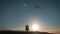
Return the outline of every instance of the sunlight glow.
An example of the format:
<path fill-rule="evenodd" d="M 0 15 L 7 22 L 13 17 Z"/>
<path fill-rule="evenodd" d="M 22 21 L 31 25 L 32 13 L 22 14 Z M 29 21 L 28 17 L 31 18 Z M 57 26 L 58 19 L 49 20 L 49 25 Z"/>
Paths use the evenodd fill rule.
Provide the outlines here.
<path fill-rule="evenodd" d="M 39 26 L 37 24 L 33 24 L 32 27 L 33 32 L 34 31 L 38 31 L 39 30 Z"/>
<path fill-rule="evenodd" d="M 41 31 L 42 29 L 43 24 L 41 23 L 43 23 L 41 19 L 37 18 L 33 18 L 29 20 L 30 26 L 30 31 Z"/>

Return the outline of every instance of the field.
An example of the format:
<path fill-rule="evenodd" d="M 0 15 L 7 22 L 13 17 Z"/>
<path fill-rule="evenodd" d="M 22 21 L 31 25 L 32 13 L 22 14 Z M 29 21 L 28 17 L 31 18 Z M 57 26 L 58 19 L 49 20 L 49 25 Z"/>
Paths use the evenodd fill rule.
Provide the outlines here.
<path fill-rule="evenodd" d="M 0 34 L 51 34 L 53 33 L 44 32 L 40 32 L 36 31 L 32 32 L 28 31 L 30 32 L 22 31 L 0 31 Z"/>

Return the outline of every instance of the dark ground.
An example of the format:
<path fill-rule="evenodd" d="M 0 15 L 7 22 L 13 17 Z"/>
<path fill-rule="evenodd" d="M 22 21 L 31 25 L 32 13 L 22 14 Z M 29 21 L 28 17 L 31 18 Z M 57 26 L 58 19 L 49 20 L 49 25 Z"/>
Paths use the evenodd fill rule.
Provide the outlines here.
<path fill-rule="evenodd" d="M 0 34 L 51 34 L 53 33 L 43 32 L 36 32 L 38 31 L 34 32 L 30 32 L 18 31 L 0 31 Z"/>

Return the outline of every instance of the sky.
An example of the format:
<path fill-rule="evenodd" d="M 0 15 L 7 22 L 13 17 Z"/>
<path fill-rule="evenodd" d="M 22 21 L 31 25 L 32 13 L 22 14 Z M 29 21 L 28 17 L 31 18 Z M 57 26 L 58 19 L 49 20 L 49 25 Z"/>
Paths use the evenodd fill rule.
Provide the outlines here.
<path fill-rule="evenodd" d="M 42 30 L 46 30 L 44 31 L 49 30 L 55 30 L 53 31 L 58 30 L 56 31 L 60 30 L 60 11 L 59 13 L 60 9 L 60 0 L 37 0 L 39 1 L 35 0 L 0 0 L 0 30 L 12 29 L 13 30 L 17 29 L 18 30 L 24 30 L 25 25 L 28 24 L 29 24 L 30 27 L 32 24 L 35 24 L 35 21 L 39 21 L 38 23 L 36 22 L 38 25 L 39 23 L 39 27 L 42 27 Z M 36 6 L 36 5 L 40 7 L 40 9 L 34 7 Z"/>

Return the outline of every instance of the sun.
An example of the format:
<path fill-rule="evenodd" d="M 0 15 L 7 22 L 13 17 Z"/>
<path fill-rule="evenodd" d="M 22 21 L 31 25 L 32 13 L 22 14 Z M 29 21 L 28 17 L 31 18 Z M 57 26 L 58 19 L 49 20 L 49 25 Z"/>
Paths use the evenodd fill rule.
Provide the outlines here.
<path fill-rule="evenodd" d="M 39 26 L 37 24 L 33 24 L 32 27 L 32 31 L 38 31 L 39 30 Z"/>

